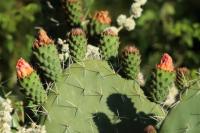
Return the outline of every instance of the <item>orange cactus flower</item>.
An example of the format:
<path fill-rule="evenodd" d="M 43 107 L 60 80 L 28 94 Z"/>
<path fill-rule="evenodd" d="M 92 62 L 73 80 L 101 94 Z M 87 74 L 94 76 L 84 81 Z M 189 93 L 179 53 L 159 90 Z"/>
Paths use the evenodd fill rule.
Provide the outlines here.
<path fill-rule="evenodd" d="M 160 69 L 171 72 L 175 70 L 174 69 L 173 61 L 170 55 L 166 53 L 164 53 L 161 59 L 160 64 L 158 64 L 155 66 L 159 69 Z"/>
<path fill-rule="evenodd" d="M 35 48 L 38 48 L 44 45 L 53 44 L 53 40 L 51 39 L 50 39 L 45 30 L 41 29 L 38 31 L 37 37 L 33 44 L 34 49 Z"/>
<path fill-rule="evenodd" d="M 111 19 L 109 15 L 109 12 L 107 11 L 98 11 L 100 12 L 96 12 L 94 16 L 94 19 L 98 20 L 100 23 L 105 24 L 110 24 L 111 23 Z"/>
<path fill-rule="evenodd" d="M 22 58 L 20 58 L 17 63 L 16 68 L 17 73 L 17 77 L 20 79 L 24 78 L 28 76 L 34 71 L 32 67 Z"/>

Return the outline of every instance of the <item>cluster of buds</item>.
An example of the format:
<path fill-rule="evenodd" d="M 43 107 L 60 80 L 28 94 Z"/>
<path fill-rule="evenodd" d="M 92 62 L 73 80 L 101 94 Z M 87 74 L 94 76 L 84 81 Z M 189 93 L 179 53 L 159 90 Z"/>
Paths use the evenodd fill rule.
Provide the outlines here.
<path fill-rule="evenodd" d="M 128 18 L 126 15 L 122 14 L 118 16 L 117 21 L 118 25 L 120 26 L 119 29 L 120 31 L 123 27 L 124 28 L 129 31 L 134 30 L 136 25 L 134 18 L 135 19 L 136 19 L 140 17 L 142 13 L 143 9 L 142 10 L 142 6 L 146 4 L 147 0 L 134 0 L 133 5 L 132 3 L 130 11 L 130 15 Z"/>

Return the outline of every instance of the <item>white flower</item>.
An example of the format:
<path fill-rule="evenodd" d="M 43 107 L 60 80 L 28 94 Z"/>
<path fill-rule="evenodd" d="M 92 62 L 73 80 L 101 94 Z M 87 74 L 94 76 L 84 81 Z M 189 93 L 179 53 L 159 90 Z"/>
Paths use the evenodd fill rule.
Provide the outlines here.
<path fill-rule="evenodd" d="M 138 3 L 133 3 L 131 6 L 131 11 L 130 11 L 134 18 L 139 18 L 141 16 L 143 9 L 142 9 L 140 4 Z"/>
<path fill-rule="evenodd" d="M 143 6 L 144 5 L 146 4 L 147 0 L 135 0 L 135 2 Z"/>
<path fill-rule="evenodd" d="M 120 15 L 119 15 L 117 19 L 117 23 L 119 26 L 123 26 L 127 18 L 126 15 L 122 14 Z"/>
<path fill-rule="evenodd" d="M 136 24 L 135 25 L 135 21 L 131 18 L 127 18 L 124 24 L 124 26 L 126 29 L 126 30 L 130 31 L 134 29 Z"/>

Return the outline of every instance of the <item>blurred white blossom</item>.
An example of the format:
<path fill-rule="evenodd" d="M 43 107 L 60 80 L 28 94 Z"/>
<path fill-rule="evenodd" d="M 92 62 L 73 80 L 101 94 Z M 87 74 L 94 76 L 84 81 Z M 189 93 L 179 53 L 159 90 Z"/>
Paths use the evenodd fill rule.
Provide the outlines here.
<path fill-rule="evenodd" d="M 134 0 L 136 4 L 137 3 L 140 4 L 142 6 L 146 4 L 147 0 Z"/>
<path fill-rule="evenodd" d="M 131 18 L 127 18 L 125 22 L 124 26 L 126 29 L 126 30 L 130 31 L 134 29 L 136 24 L 134 20 Z"/>
<path fill-rule="evenodd" d="M 127 18 L 126 15 L 122 14 L 120 15 L 119 15 L 117 19 L 117 23 L 119 26 L 123 26 Z"/>
<path fill-rule="evenodd" d="M 11 101 L 8 99 L 4 99 L 0 97 L 0 133 L 11 133 L 11 124 L 12 118 L 10 113 L 11 113 L 13 109 L 12 109 L 11 105 Z"/>
<path fill-rule="evenodd" d="M 143 9 L 142 9 L 140 4 L 138 3 L 133 3 L 131 6 L 131 16 L 132 14 L 134 18 L 139 18 L 141 16 Z"/>

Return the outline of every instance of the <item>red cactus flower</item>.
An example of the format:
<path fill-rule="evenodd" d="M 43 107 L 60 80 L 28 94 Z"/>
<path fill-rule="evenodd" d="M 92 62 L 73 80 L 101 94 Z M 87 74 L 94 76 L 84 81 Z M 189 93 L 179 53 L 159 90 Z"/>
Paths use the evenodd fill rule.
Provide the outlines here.
<path fill-rule="evenodd" d="M 34 71 L 32 67 L 22 58 L 21 57 L 18 61 L 16 66 L 17 76 L 19 79 L 24 78 L 28 76 Z"/>
<path fill-rule="evenodd" d="M 45 30 L 41 29 L 38 31 L 37 37 L 33 44 L 34 49 L 35 48 L 38 48 L 44 45 L 53 44 L 53 40 L 51 39 L 50 39 Z"/>
<path fill-rule="evenodd" d="M 109 12 L 107 11 L 98 11 L 100 12 L 96 12 L 94 16 L 94 19 L 98 20 L 100 23 L 105 24 L 110 24 L 111 22 L 111 18 L 109 16 Z"/>
<path fill-rule="evenodd" d="M 150 125 L 148 125 L 144 130 L 145 133 L 156 133 L 156 128 L 155 130 L 154 126 Z"/>
<path fill-rule="evenodd" d="M 161 59 L 160 64 L 156 64 L 158 65 L 156 66 L 159 70 L 160 69 L 171 72 L 175 70 L 174 69 L 173 61 L 170 55 L 166 53 L 164 53 Z"/>

